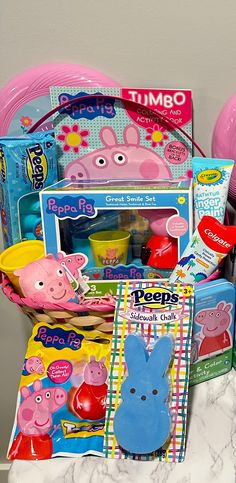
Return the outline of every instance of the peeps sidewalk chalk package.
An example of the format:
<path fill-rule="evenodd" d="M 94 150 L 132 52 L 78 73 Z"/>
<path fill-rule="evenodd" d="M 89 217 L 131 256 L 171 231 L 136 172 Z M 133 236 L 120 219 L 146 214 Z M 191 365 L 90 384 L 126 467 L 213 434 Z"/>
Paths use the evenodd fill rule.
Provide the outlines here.
<path fill-rule="evenodd" d="M 83 99 L 64 108 L 56 114 L 56 141 L 61 151 L 59 162 L 60 177 L 75 179 L 160 179 L 186 177 L 191 168 L 192 144 L 184 135 L 163 121 L 158 114 L 150 113 L 149 108 L 159 112 L 174 122 L 191 136 L 192 132 L 192 98 L 190 90 L 117 88 L 86 88 L 86 91 L 77 88 L 59 87 L 51 87 L 51 102 L 53 108 L 75 98 L 96 94 L 101 94 L 109 97 L 98 97 Z M 113 99 L 108 96 L 117 96 L 140 104 L 133 104 Z"/>
<path fill-rule="evenodd" d="M 195 287 L 195 299 L 191 361 L 190 374 L 190 385 L 198 384 L 206 380 L 214 378 L 231 370 L 232 366 L 235 308 L 235 291 L 233 285 L 225 279 L 214 280 Z"/>
<path fill-rule="evenodd" d="M 29 240 L 42 239 L 41 215 L 39 197 L 38 193 L 42 189 L 57 181 L 57 168 L 55 152 L 55 140 L 53 136 L 46 132 L 39 132 L 17 137 L 8 137 L 0 138 L 0 203 L 4 249 L 23 240 Z"/>
<path fill-rule="evenodd" d="M 61 325 L 52 325 L 45 323 L 39 323 L 34 326 L 32 335 L 29 341 L 23 368 L 18 395 L 15 421 L 9 446 L 8 459 L 38 460 L 61 456 L 80 456 L 88 454 L 103 456 L 104 421 L 106 408 L 107 380 L 109 368 L 111 341 L 111 335 L 92 330 L 83 331 L 76 328 L 66 328 Z"/>
<path fill-rule="evenodd" d="M 192 234 L 192 195 L 191 180 L 179 181 L 170 180 L 165 182 L 145 180 L 93 180 L 75 182 L 65 179 L 44 190 L 40 194 L 43 222 L 44 239 L 46 252 L 56 254 L 62 250 L 67 256 L 74 253 L 80 254 L 86 262 L 82 268 L 82 275 L 89 277 L 89 281 L 159 278 L 168 278 L 189 242 Z"/>
<path fill-rule="evenodd" d="M 155 459 L 166 462 L 180 462 L 184 460 L 185 452 L 189 373 L 190 362 L 193 306 L 193 290 L 191 286 L 178 284 L 174 285 L 167 282 L 137 282 L 127 281 L 119 284 L 113 334 L 111 354 L 111 366 L 108 385 L 107 405 L 104 444 L 104 455 L 109 458 L 144 460 L 147 461 Z"/>

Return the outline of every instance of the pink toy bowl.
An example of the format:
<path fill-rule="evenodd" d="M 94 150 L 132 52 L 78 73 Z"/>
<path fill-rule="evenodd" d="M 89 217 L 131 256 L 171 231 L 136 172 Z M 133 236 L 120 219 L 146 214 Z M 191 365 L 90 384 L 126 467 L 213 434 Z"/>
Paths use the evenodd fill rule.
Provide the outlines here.
<path fill-rule="evenodd" d="M 115 304 L 115 298 L 110 295 L 105 296 L 99 299 L 97 298 L 87 300 L 81 297 L 79 304 L 72 302 L 68 302 L 64 304 L 43 304 L 43 307 L 38 304 L 34 303 L 31 299 L 22 297 L 16 293 L 8 278 L 4 277 L 2 284 L 2 290 L 3 292 L 11 302 L 15 303 L 22 312 L 28 316 L 33 324 L 40 322 L 46 322 L 51 324 L 60 323 L 67 326 L 83 327 L 87 329 L 95 329 L 104 332 L 112 332 Z"/>
<path fill-rule="evenodd" d="M 236 162 L 236 94 L 234 94 L 228 101 L 225 105 L 220 113 L 215 126 L 212 139 L 212 153 L 213 157 L 227 159 L 231 159 Z M 229 200 L 234 208 L 236 208 L 236 163 L 235 165 L 231 177 L 230 181 L 229 194 Z"/>

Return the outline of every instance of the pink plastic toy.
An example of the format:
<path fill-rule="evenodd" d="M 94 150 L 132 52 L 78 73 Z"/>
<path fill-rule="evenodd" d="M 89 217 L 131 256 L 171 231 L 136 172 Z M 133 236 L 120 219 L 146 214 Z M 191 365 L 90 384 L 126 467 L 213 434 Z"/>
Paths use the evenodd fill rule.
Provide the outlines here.
<path fill-rule="evenodd" d="M 41 65 L 28 70 L 20 74 L 11 80 L 4 88 L 0 90 L 0 103 L 1 107 L 0 120 L 0 136 L 7 135 L 21 135 L 29 129 L 36 121 L 50 110 L 50 86 L 57 85 L 80 87 L 115 87 L 118 85 L 114 80 L 95 69 L 75 64 L 70 64 L 56 63 L 54 64 Z M 41 125 L 39 130 L 49 130 L 53 127 L 51 119 Z"/>
<path fill-rule="evenodd" d="M 196 314 L 195 318 L 195 322 L 203 326 L 201 335 L 203 338 L 200 343 L 198 354 L 199 357 L 213 353 L 231 346 L 231 336 L 228 330 L 227 330 L 230 325 L 231 321 L 231 317 L 230 312 L 232 309 L 232 304 L 224 304 L 224 302 L 220 302 L 215 308 L 211 308 L 206 310 L 202 310 Z"/>
<path fill-rule="evenodd" d="M 70 299 L 75 300 L 75 294 L 61 265 L 50 253 L 48 256 L 40 259 L 29 264 L 25 267 L 21 269 L 17 269 L 14 273 L 19 277 L 19 282 L 23 295 L 31 299 L 35 302 L 43 304 L 48 302 L 57 304 L 68 302 Z"/>
<path fill-rule="evenodd" d="M 31 356 L 29 359 L 25 360 L 25 364 L 24 364 L 26 372 L 29 374 L 38 373 L 36 374 L 42 375 L 44 372 L 44 366 L 43 362 L 41 358 L 36 356 Z"/>
<path fill-rule="evenodd" d="M 117 138 L 114 130 L 110 127 L 105 127 L 101 129 L 100 138 L 104 146 L 70 163 L 65 170 L 65 177 L 70 178 L 74 181 L 84 179 L 154 179 L 170 179 L 172 175 L 167 163 L 154 151 L 140 145 L 140 133 L 138 128 L 134 125 L 128 125 L 123 131 L 124 144 L 118 144 Z"/>
<path fill-rule="evenodd" d="M 78 388 L 72 388 L 69 395 L 68 406 L 71 412 L 81 419 L 90 420 L 99 420 L 105 418 L 107 387 L 106 381 L 108 373 L 105 364 L 105 357 L 98 361 L 96 361 L 95 356 L 90 356 L 90 362 L 86 364 L 84 371 L 84 381 Z"/>
<path fill-rule="evenodd" d="M 43 389 L 41 380 L 36 380 L 33 384 L 33 392 L 30 391 L 29 387 L 21 387 L 21 394 L 23 400 L 19 407 L 17 415 L 17 421 L 20 431 L 13 443 L 8 455 L 8 459 L 42 459 L 51 458 L 52 454 L 52 440 L 48 433 L 52 426 L 52 414 L 63 406 L 67 400 L 67 392 L 62 388 L 49 387 Z"/>
<path fill-rule="evenodd" d="M 228 101 L 225 105 L 220 113 L 215 126 L 213 134 L 212 143 L 212 153 L 213 157 L 225 159 L 231 159 L 236 161 L 236 94 L 234 94 Z M 229 196 L 230 201 L 236 209 L 236 162 L 230 179 Z"/>

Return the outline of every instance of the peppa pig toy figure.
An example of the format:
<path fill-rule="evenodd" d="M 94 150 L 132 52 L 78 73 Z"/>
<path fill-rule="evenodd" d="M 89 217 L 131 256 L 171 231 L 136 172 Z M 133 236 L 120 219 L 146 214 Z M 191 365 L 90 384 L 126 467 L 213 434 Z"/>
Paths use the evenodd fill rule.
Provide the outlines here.
<path fill-rule="evenodd" d="M 149 220 L 151 230 L 153 231 L 153 235 L 149 240 L 146 245 L 142 247 L 141 256 L 141 260 L 143 264 L 148 265 L 154 268 L 163 269 L 170 269 L 175 267 L 178 261 L 178 239 L 171 237 L 167 231 L 167 222 L 170 217 L 176 214 L 175 209 L 150 210 L 139 210 L 138 213 Z"/>
<path fill-rule="evenodd" d="M 65 170 L 65 177 L 73 181 L 87 179 L 145 179 L 149 180 L 160 179 L 169 179 L 173 177 L 166 161 L 159 156 L 156 152 L 143 146 L 140 146 L 140 133 L 138 128 L 134 125 L 127 125 L 123 131 L 124 144 L 119 144 L 114 130 L 108 126 L 103 127 L 100 132 L 100 138 L 104 146 L 69 163 Z"/>
<path fill-rule="evenodd" d="M 42 388 L 42 383 L 39 379 L 33 382 L 33 392 L 30 391 L 29 387 L 25 386 L 21 388 L 21 396 L 24 398 L 19 407 L 17 415 L 17 423 L 20 430 L 11 447 L 8 454 L 8 460 L 21 459 L 38 460 L 51 458 L 52 454 L 52 443 L 51 436 L 48 434 L 53 425 L 52 418 L 52 414 L 61 408 L 67 402 L 67 393 L 63 388 L 55 387 Z"/>
<path fill-rule="evenodd" d="M 231 336 L 228 330 L 227 330 L 230 325 L 231 321 L 231 317 L 232 303 L 226 304 L 224 302 L 220 302 L 216 307 L 207 309 L 208 310 L 202 310 L 197 313 L 195 317 L 195 323 L 202 325 L 202 330 L 201 337 L 203 337 L 200 343 L 198 353 L 198 357 L 209 355 L 215 352 L 222 351 L 232 345 Z"/>
<path fill-rule="evenodd" d="M 86 365 L 84 371 L 84 382 L 80 385 L 78 389 L 72 388 L 69 395 L 68 404 L 69 410 L 74 414 L 81 419 L 90 420 L 99 420 L 105 418 L 106 406 L 107 384 L 106 385 L 107 373 L 107 369 L 104 363 L 105 361 L 105 357 L 98 361 L 96 361 L 95 357 L 91 355 L 90 360 Z"/>
<path fill-rule="evenodd" d="M 40 304 L 47 303 L 52 303 L 56 304 L 65 303 L 71 300 L 77 300 L 76 296 L 60 263 L 51 254 L 45 257 L 31 263 L 24 267 L 15 271 L 14 274 L 19 277 L 19 282 L 23 295 L 30 298 L 35 302 Z"/>

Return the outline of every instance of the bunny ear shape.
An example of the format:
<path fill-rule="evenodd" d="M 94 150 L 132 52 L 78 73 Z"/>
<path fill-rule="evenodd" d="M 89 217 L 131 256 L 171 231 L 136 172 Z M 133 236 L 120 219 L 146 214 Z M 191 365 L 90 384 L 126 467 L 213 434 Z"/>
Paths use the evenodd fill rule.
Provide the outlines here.
<path fill-rule="evenodd" d="M 156 377 L 160 376 L 164 376 L 165 372 L 166 372 L 171 359 L 174 347 L 174 341 L 172 337 L 168 335 L 159 338 L 154 347 L 152 351 L 147 364 L 148 368 Z"/>
<path fill-rule="evenodd" d="M 127 366 L 129 375 L 135 374 L 139 371 L 145 368 L 148 358 L 148 352 L 146 349 L 146 345 L 144 339 L 138 335 L 131 334 L 126 337 L 124 344 L 124 349 L 125 359 Z"/>

